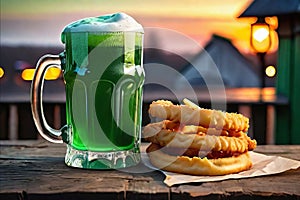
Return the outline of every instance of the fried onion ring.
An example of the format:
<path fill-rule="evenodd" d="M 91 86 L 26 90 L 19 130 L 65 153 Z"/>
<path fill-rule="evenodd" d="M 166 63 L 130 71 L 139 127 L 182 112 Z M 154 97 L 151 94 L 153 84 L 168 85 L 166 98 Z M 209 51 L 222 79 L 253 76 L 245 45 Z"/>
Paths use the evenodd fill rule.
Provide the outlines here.
<path fill-rule="evenodd" d="M 146 150 L 150 159 L 150 161 L 154 166 L 164 170 L 179 173 L 194 175 L 222 175 L 240 172 L 246 170 L 250 169 L 252 165 L 248 152 L 241 154 L 237 156 L 223 158 L 211 159 L 195 157 L 191 158 L 186 156 L 172 156 L 164 153 L 160 150 L 160 146 L 156 144 L 151 144 Z"/>
<path fill-rule="evenodd" d="M 239 137 L 216 136 L 214 135 L 204 135 L 206 136 L 195 134 L 185 134 L 181 132 L 175 132 L 171 130 L 167 129 L 160 129 L 155 135 L 153 130 L 147 131 L 146 127 L 143 131 L 143 133 L 145 140 L 153 143 L 158 144 L 161 146 L 173 147 L 182 148 L 188 149 L 189 148 L 205 150 L 221 151 L 228 152 L 238 152 L 242 153 L 249 150 L 253 150 L 256 146 L 256 141 L 251 139 L 246 135 Z"/>
<path fill-rule="evenodd" d="M 249 125 L 249 119 L 240 114 L 234 113 L 229 113 L 216 110 L 197 108 L 186 105 L 175 105 L 170 101 L 163 100 L 153 101 L 150 105 L 149 112 L 151 116 L 170 120 L 175 122 L 179 122 L 184 124 L 191 125 L 210 127 L 220 129 L 239 131 L 247 132 Z"/>
<path fill-rule="evenodd" d="M 185 134 L 190 134 L 207 135 L 226 136 L 240 137 L 243 133 L 242 131 L 230 131 L 221 129 L 211 128 L 206 128 L 202 126 L 188 125 L 186 125 L 178 123 L 168 120 L 163 120 L 163 121 L 147 124 L 144 128 L 147 132 L 151 132 L 153 135 L 160 131 L 162 129 L 169 129 L 173 131 L 176 131 L 181 132 Z"/>
<path fill-rule="evenodd" d="M 162 152 L 170 155 L 179 156 L 197 157 L 203 158 L 206 157 L 209 159 L 223 158 L 228 157 L 237 156 L 241 154 L 243 153 L 236 152 L 232 152 L 214 151 L 210 151 L 200 150 L 189 148 L 187 149 L 170 147 L 163 146 L 165 147 L 160 146 Z"/>

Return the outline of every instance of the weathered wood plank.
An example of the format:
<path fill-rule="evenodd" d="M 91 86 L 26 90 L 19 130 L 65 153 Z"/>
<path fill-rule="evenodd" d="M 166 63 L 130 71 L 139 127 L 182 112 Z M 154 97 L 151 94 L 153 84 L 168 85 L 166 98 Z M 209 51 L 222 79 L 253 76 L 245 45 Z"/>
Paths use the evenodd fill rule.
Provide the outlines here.
<path fill-rule="evenodd" d="M 91 170 L 71 168 L 64 164 L 64 156 L 66 148 L 64 145 L 53 144 L 42 141 L 21 141 L 7 142 L 1 141 L 0 156 L 0 198 L 3 199 L 185 199 L 183 200 L 201 198 L 218 199 L 222 198 L 229 199 L 237 199 L 241 198 L 254 199 L 263 199 L 269 197 L 280 198 L 300 198 L 300 185 L 299 181 L 300 173 L 300 169 L 292 170 L 276 175 L 245 179 L 203 183 L 197 183 L 178 185 L 169 188 L 163 183 L 164 177 L 160 172 L 150 170 L 142 164 L 123 171 L 117 170 Z M 300 160 L 299 156 L 300 146 L 283 146 L 269 145 L 267 146 L 259 146 L 255 151 L 270 155 L 277 155 Z"/>
<path fill-rule="evenodd" d="M 169 199 L 170 193 L 170 189 L 164 185 L 162 181 L 152 180 L 151 181 L 139 180 L 134 179 L 130 181 L 129 180 L 126 190 L 126 199 L 131 199 L 129 200 L 136 199 L 136 200 L 143 199 Z"/>
<path fill-rule="evenodd" d="M 156 193 L 155 187 L 158 193 L 162 193 L 164 196 L 168 196 L 169 189 L 162 182 L 164 177 L 160 172 L 147 170 L 147 173 L 143 173 L 146 167 L 142 165 L 128 169 L 129 172 L 114 170 L 91 170 L 71 168 L 64 164 L 64 159 L 65 149 L 64 145 L 53 144 L 46 142 L 23 142 L 17 143 L 13 142 L 3 143 L 2 141 L 0 159 L 1 161 L 0 176 L 0 193 L 4 193 L 13 197 L 29 199 L 47 199 L 62 198 L 62 196 L 81 198 L 86 198 L 90 199 L 95 194 L 101 194 L 101 197 L 109 197 L 113 199 L 123 199 L 127 196 L 133 200 L 138 194 L 148 196 Z"/>
<path fill-rule="evenodd" d="M 66 150 L 66 146 L 62 144 L 53 144 L 43 140 L 26 140 L 12 141 L 6 140 L 8 141 L 0 141 L 0 158 L 12 158 L 17 159 L 15 158 L 36 157 L 48 157 L 46 158 L 53 157 L 64 157 Z"/>
<path fill-rule="evenodd" d="M 300 145 L 259 145 L 255 150 L 255 152 L 262 153 L 266 155 L 269 155 L 280 156 L 292 159 L 299 160 L 300 160 Z"/>
<path fill-rule="evenodd" d="M 300 185 L 299 180 L 300 174 L 300 170 L 290 170 L 290 171 L 283 173 L 279 175 L 273 175 L 269 176 L 246 179 L 233 180 L 229 180 L 217 182 L 211 182 L 199 184 L 188 184 L 172 187 L 172 193 L 176 194 L 187 194 L 192 197 L 207 196 L 212 196 L 210 197 L 216 196 L 229 199 L 236 196 L 253 197 L 258 197 L 258 196 L 266 198 L 269 197 L 280 197 L 288 199 L 293 198 L 300 197 Z"/>

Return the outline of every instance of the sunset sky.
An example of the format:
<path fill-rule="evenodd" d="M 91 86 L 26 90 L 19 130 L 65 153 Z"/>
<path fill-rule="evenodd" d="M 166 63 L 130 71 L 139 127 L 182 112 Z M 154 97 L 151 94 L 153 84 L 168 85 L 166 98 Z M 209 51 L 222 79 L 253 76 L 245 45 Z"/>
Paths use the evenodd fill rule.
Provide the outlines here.
<path fill-rule="evenodd" d="M 132 16 L 145 27 L 155 27 L 173 30 L 190 37 L 201 45 L 204 45 L 210 38 L 212 34 L 217 34 L 232 40 L 233 44 L 246 53 L 250 52 L 249 40 L 250 36 L 250 24 L 251 20 L 243 19 L 237 19 L 237 17 L 253 0 L 154 0 L 150 1 L 132 0 L 121 1 L 119 0 L 79 0 L 75 1 L 71 0 L 42 0 L 1 0 L 1 44 L 24 44 L 47 45 L 62 45 L 60 41 L 60 34 L 65 25 L 82 18 L 118 12 L 124 12 Z M 147 31 L 144 36 L 147 40 Z M 179 41 L 176 45 L 180 46 Z"/>

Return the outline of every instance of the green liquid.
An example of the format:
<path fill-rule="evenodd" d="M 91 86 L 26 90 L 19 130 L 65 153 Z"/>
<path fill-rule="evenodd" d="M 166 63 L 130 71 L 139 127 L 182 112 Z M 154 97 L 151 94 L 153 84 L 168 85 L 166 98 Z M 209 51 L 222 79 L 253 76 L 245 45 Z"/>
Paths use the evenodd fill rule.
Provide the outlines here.
<path fill-rule="evenodd" d="M 66 46 L 66 62 L 64 66 L 64 75 L 66 91 L 66 109 L 67 123 L 72 129 L 68 143 L 75 148 L 81 150 L 86 150 L 103 152 L 134 149 L 138 146 L 141 128 L 142 87 L 144 80 L 144 72 L 142 66 L 142 34 L 131 32 L 97 33 L 73 32 L 66 32 L 64 35 Z"/>

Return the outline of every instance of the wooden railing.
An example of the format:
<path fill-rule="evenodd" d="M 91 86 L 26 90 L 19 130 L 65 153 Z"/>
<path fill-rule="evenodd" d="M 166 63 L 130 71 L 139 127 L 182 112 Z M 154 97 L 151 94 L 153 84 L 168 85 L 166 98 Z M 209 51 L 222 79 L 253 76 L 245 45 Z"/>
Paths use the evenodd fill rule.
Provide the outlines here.
<path fill-rule="evenodd" d="M 156 90 L 146 87 L 144 92 L 143 107 L 143 126 L 150 122 L 147 110 L 152 101 L 160 99 L 170 100 L 178 104 L 184 98 L 189 98 L 193 101 L 196 96 L 199 106 L 205 108 L 224 109 L 228 112 L 236 112 L 241 113 L 250 118 L 250 128 L 248 134 L 257 140 L 259 144 L 272 144 L 276 143 L 274 133 L 276 108 L 289 108 L 288 100 L 284 97 L 276 95 L 274 88 L 266 88 L 262 91 L 258 88 L 228 88 L 224 91 L 218 91 L 218 89 L 208 91 L 204 89 L 195 89 L 194 95 L 187 93 L 185 89 L 175 94 L 167 90 Z M 1 112 L 0 110 L 0 139 L 9 139 L 13 140 L 20 139 L 37 139 L 39 136 L 33 122 L 29 100 L 29 95 L 21 98 L 12 93 L 1 96 L 0 101 Z M 59 128 L 65 124 L 65 95 L 63 91 L 62 92 L 45 94 L 44 99 L 44 107 L 46 118 L 49 124 L 55 128 Z"/>

